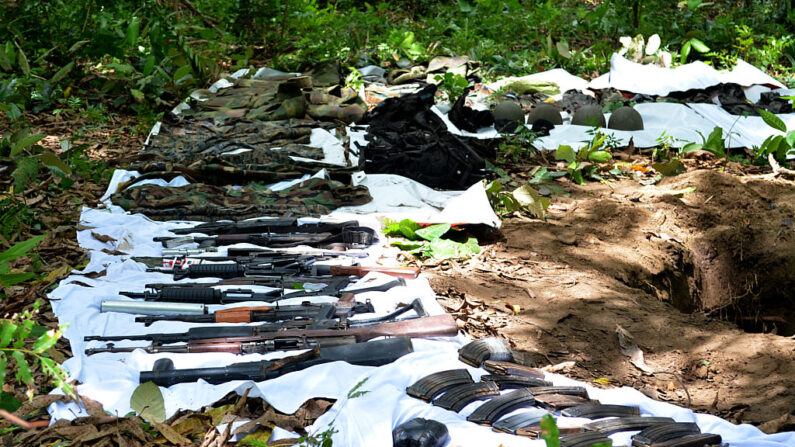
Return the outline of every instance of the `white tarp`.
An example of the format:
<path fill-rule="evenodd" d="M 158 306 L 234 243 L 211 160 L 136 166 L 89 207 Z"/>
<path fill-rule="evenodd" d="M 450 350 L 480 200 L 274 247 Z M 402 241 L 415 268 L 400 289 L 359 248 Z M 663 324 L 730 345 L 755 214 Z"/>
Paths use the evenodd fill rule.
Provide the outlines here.
<path fill-rule="evenodd" d="M 594 89 L 603 89 L 611 87 L 623 91 L 643 94 L 664 96 L 672 92 L 681 92 L 693 89 L 703 89 L 723 83 L 735 83 L 745 87 L 758 84 L 781 88 L 786 87 L 775 79 L 757 68 L 738 58 L 736 66 L 730 71 L 719 71 L 700 61 L 690 63 L 674 68 L 666 68 L 654 65 L 635 63 L 617 54 L 613 54 L 611 58 L 611 64 L 609 72 L 591 81 L 587 87 Z"/>

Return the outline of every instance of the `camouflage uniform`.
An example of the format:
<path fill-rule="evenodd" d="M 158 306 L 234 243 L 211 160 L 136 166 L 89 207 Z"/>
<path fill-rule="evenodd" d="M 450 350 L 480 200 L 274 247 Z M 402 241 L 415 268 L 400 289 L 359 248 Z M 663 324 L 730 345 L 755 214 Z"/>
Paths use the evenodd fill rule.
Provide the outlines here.
<path fill-rule="evenodd" d="M 364 204 L 372 200 L 366 187 L 360 186 L 345 186 L 333 180 L 317 179 L 310 179 L 284 190 L 273 191 L 261 185 L 251 184 L 244 188 L 221 187 L 204 184 L 194 184 L 178 187 L 166 187 L 154 185 L 145 185 L 127 188 L 111 195 L 111 201 L 128 211 L 136 213 L 142 213 L 154 220 L 182 220 L 211 221 L 221 219 L 237 220 L 261 216 L 317 216 L 325 214 L 338 207 L 343 206 Z"/>

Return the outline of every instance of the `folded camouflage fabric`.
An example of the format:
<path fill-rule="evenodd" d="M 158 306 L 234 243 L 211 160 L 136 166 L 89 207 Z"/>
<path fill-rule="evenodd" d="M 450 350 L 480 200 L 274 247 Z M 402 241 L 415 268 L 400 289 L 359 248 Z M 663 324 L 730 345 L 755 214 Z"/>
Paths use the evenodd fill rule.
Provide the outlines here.
<path fill-rule="evenodd" d="M 359 205 L 373 200 L 365 186 L 345 186 L 336 181 L 312 178 L 282 191 L 273 191 L 261 185 L 253 184 L 243 188 L 221 187 L 199 183 L 178 187 L 167 187 L 149 184 L 127 188 L 110 196 L 112 202 L 133 213 L 141 213 L 154 220 L 178 220 L 211 221 L 221 219 L 238 220 L 262 216 L 277 216 L 288 217 L 292 215 L 315 216 L 326 214 L 340 206 Z"/>

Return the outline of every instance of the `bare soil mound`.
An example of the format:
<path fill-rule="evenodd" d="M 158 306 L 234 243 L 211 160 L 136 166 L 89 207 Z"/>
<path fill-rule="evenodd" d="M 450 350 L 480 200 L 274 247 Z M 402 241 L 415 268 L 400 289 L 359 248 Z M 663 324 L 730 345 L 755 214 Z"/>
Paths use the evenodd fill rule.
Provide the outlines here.
<path fill-rule="evenodd" d="M 500 237 L 477 258 L 447 270 L 439 269 L 432 281 L 435 291 L 447 291 L 443 303 L 460 314 L 479 301 L 492 312 L 480 312 L 480 325 L 469 324 L 469 329 L 503 334 L 540 364 L 574 361 L 570 374 L 585 380 L 608 379 L 614 384 L 631 385 L 655 397 L 741 421 L 760 423 L 778 418 L 795 408 L 795 340 L 789 337 L 795 330 L 794 291 L 795 273 L 795 188 L 791 182 L 737 176 L 702 169 L 668 179 L 654 186 L 642 186 L 628 180 L 612 184 L 565 185 L 571 197 L 557 197 L 546 221 L 507 220 Z M 645 355 L 651 375 L 634 366 L 622 352 L 616 331 L 627 331 Z M 734 322 L 755 333 L 743 332 Z"/>

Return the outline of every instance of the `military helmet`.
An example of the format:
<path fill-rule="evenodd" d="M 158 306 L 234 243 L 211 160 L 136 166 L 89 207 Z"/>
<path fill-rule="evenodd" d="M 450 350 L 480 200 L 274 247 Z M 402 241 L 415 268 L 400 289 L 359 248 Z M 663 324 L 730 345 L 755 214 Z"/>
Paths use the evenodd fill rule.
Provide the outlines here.
<path fill-rule="evenodd" d="M 606 125 L 606 120 L 602 110 L 601 106 L 594 104 L 586 105 L 581 107 L 574 113 L 571 124 L 575 125 L 605 127 Z"/>
<path fill-rule="evenodd" d="M 623 106 L 613 112 L 610 117 L 608 126 L 610 129 L 630 131 L 640 130 L 644 129 L 643 121 L 641 116 L 634 108 L 627 106 Z"/>
<path fill-rule="evenodd" d="M 558 125 L 562 124 L 562 118 L 559 110 L 553 104 L 541 103 L 535 106 L 528 116 L 528 124 L 532 124 L 539 120 L 544 120 L 554 125 Z"/>
<path fill-rule="evenodd" d="M 493 112 L 495 127 L 499 132 L 511 133 L 515 131 L 519 126 L 524 124 L 524 112 L 518 104 L 509 100 L 498 103 Z"/>
<path fill-rule="evenodd" d="M 541 136 L 545 136 L 549 135 L 550 131 L 556 125 L 562 124 L 562 119 L 559 110 L 553 105 L 544 103 L 540 103 L 535 106 L 528 116 L 528 122 L 532 127 L 533 132 Z"/>

